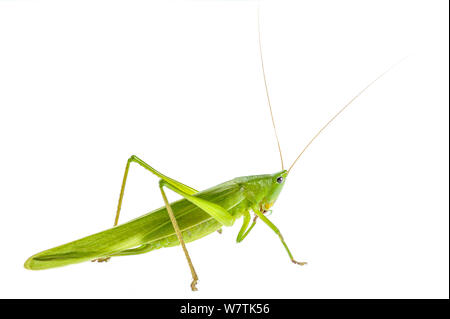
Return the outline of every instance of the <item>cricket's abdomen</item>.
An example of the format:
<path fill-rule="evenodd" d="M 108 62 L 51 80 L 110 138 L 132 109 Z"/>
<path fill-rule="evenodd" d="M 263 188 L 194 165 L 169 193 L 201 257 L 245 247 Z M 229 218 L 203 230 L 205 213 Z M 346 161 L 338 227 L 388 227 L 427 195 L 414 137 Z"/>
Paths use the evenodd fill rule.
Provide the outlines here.
<path fill-rule="evenodd" d="M 128 249 L 110 255 L 107 257 L 125 256 L 141 254 L 149 252 L 157 249 L 178 246 L 179 242 L 177 237 L 174 232 L 171 234 L 147 243 L 140 246 L 136 248 Z M 181 230 L 183 238 L 186 243 L 191 242 L 206 236 L 220 229 L 223 225 L 216 220 L 211 218 L 209 218 L 201 223 L 192 227 L 188 229 Z"/>
<path fill-rule="evenodd" d="M 155 249 L 174 246 L 179 244 L 171 222 L 165 207 L 162 207 L 145 215 L 115 227 L 51 249 L 46 250 L 30 257 L 25 263 L 25 268 L 35 270 L 53 268 L 88 261 L 99 257 L 128 255 L 147 252 Z M 223 226 L 208 214 L 187 200 L 183 199 L 170 204 L 186 243 L 199 239 L 219 229 Z M 232 182 L 228 182 L 195 194 L 197 196 L 215 203 L 221 206 L 231 213 L 237 219 L 250 207 L 240 186 Z"/>

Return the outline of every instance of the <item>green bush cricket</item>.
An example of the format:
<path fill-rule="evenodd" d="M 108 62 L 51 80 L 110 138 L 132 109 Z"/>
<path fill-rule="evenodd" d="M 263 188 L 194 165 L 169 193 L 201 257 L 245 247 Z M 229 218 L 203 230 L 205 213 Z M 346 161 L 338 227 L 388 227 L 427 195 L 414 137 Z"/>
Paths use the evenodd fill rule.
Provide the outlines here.
<path fill-rule="evenodd" d="M 260 218 L 279 238 L 292 262 L 299 265 L 307 264 L 295 260 L 279 230 L 265 215 L 276 201 L 292 168 L 305 151 L 329 124 L 337 117 L 359 96 L 387 72 L 380 75 L 363 89 L 335 114 L 309 141 L 289 168 L 285 169 L 280 145 L 277 133 L 268 91 L 261 45 L 261 35 L 258 22 L 259 50 L 262 70 L 268 104 L 281 162 L 281 170 L 272 174 L 258 175 L 239 177 L 202 191 L 198 191 L 161 173 L 136 156 L 131 156 L 127 162 L 122 184 L 113 228 L 37 253 L 26 260 L 24 267 L 31 270 L 48 269 L 88 261 L 107 261 L 112 257 L 142 254 L 160 248 L 181 245 L 192 275 L 191 289 L 195 292 L 198 278 L 185 244 L 204 237 L 216 231 L 220 231 L 223 226 L 232 226 L 237 219 L 243 217 L 243 223 L 236 240 L 242 242 Z M 147 214 L 120 225 L 118 224 L 130 163 L 136 163 L 160 178 L 159 185 L 164 204 L 165 205 Z M 182 196 L 180 200 L 169 203 L 165 193 L 165 187 Z M 250 214 L 251 210 L 254 214 L 253 222 Z"/>

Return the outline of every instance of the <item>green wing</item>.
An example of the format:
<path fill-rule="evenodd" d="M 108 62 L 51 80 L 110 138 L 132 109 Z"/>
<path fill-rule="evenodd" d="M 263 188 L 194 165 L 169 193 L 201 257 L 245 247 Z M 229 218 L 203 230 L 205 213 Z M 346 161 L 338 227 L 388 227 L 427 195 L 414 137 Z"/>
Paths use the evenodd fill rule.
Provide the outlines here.
<path fill-rule="evenodd" d="M 96 258 L 114 255 L 126 250 L 148 244 L 153 249 L 174 246 L 178 244 L 172 225 L 165 207 L 162 207 L 147 214 L 123 224 L 63 245 L 41 252 L 30 257 L 25 263 L 25 268 L 33 270 L 48 269 L 91 260 Z M 205 212 L 187 200 L 183 199 L 171 204 L 180 229 L 186 242 L 193 241 L 209 234 L 223 226 Z M 193 195 L 213 202 L 232 212 L 242 211 L 244 196 L 240 186 L 230 181 Z"/>

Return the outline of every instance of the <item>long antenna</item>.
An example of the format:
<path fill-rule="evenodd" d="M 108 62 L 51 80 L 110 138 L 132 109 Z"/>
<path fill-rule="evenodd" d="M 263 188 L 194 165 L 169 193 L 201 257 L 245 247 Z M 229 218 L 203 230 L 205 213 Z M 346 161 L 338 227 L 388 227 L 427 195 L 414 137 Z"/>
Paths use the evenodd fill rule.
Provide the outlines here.
<path fill-rule="evenodd" d="M 303 154 L 306 150 L 321 133 L 328 127 L 331 122 L 335 119 L 350 105 L 363 93 L 376 82 L 393 68 L 397 65 L 402 61 L 405 59 L 403 57 L 403 59 L 393 65 L 388 69 L 381 74 L 371 82 L 356 95 L 346 104 L 320 129 L 306 145 L 295 160 L 288 170 L 288 175 L 292 168 L 298 160 Z"/>
<path fill-rule="evenodd" d="M 280 156 L 282 170 L 284 170 L 284 165 L 283 160 L 280 143 L 279 140 L 275 123 L 270 100 L 267 82 L 265 73 L 261 42 L 260 21 L 260 8 L 258 3 L 258 34 L 259 50 L 261 62 L 262 71 L 264 80 L 265 87 L 267 99 L 271 117 L 272 122 L 275 135 L 279 152 Z"/>

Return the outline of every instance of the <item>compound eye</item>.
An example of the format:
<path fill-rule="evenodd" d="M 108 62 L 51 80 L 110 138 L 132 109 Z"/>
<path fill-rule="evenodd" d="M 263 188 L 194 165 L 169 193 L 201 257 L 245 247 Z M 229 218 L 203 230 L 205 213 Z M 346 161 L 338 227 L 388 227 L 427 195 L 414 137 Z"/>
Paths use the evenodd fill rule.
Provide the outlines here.
<path fill-rule="evenodd" d="M 277 183 L 281 184 L 283 181 L 283 177 L 281 176 L 279 177 L 278 177 L 276 181 L 277 181 Z"/>

